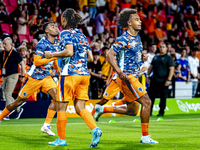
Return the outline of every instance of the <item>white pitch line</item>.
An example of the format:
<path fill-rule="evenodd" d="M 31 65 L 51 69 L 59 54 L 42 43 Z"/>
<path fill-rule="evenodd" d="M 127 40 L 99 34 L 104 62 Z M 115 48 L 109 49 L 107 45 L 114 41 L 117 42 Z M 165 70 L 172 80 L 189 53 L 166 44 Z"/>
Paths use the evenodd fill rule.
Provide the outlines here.
<path fill-rule="evenodd" d="M 3 126 L 41 126 L 44 124 L 6 124 L 6 125 L 2 123 L 1 122 L 0 127 Z M 177 121 L 192 120 L 200 120 L 200 118 L 191 118 L 189 119 L 168 119 L 163 121 L 163 122 L 172 121 Z M 133 123 L 133 121 L 118 121 L 120 122 L 115 122 L 118 123 Z M 82 124 L 86 124 L 84 123 L 67 123 L 67 125 Z M 108 123 L 109 122 L 96 122 L 102 124 Z M 155 122 L 158 120 L 150 120 L 150 122 Z M 55 122 L 54 124 L 50 124 L 52 125 L 56 125 Z"/>

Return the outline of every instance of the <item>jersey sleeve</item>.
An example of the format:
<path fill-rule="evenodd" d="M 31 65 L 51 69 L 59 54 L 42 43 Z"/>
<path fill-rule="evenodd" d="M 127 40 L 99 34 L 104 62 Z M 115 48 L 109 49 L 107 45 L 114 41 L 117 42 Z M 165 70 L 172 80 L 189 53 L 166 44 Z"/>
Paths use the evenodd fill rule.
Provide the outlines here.
<path fill-rule="evenodd" d="M 174 61 L 172 57 L 170 55 L 168 61 L 169 59 L 168 64 L 169 67 L 173 67 L 174 65 Z"/>
<path fill-rule="evenodd" d="M 36 51 L 35 54 L 40 56 L 44 56 L 44 52 L 46 49 L 46 48 L 45 44 L 42 43 L 38 43 L 36 47 Z"/>
<path fill-rule="evenodd" d="M 122 38 L 120 38 L 122 37 L 118 38 L 114 44 L 112 45 L 112 49 L 118 54 L 122 49 L 123 51 L 124 46 L 126 45 L 126 41 Z"/>
<path fill-rule="evenodd" d="M 22 57 L 20 55 L 16 50 L 15 53 L 15 58 L 18 64 L 19 63 L 22 61 Z"/>

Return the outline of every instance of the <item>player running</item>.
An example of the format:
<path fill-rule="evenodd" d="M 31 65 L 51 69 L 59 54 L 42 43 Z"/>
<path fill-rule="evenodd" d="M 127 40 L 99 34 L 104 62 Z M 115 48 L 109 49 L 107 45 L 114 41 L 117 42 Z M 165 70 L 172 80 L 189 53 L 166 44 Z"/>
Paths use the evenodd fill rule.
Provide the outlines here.
<path fill-rule="evenodd" d="M 39 89 L 40 89 L 44 92 L 50 94 L 53 100 L 52 101 L 48 109 L 48 112 L 46 120 L 41 130 L 49 135 L 53 136 L 55 135 L 51 130 L 49 125 L 56 112 L 56 89 L 57 85 L 56 84 L 50 75 L 50 70 L 53 65 L 59 75 L 59 68 L 57 60 L 57 58 L 46 59 L 44 56 L 44 52 L 46 51 L 55 52 L 58 50 L 59 45 L 59 41 L 55 39 L 59 34 L 59 31 L 54 22 L 48 22 L 43 25 L 43 29 L 46 34 L 46 36 L 41 39 L 38 43 L 36 47 L 36 50 L 34 59 L 34 63 L 31 67 L 27 73 L 28 77 L 24 83 L 19 93 L 19 95 L 16 100 L 5 108 L 0 116 L 0 122 L 2 121 L 4 117 L 8 115 L 16 108 L 24 103 L 33 93 Z"/>
<path fill-rule="evenodd" d="M 138 112 L 139 108 L 139 103 L 135 101 L 131 102 L 132 103 L 128 102 L 128 100 L 126 96 L 125 95 L 123 99 L 118 101 L 110 106 L 102 106 L 102 105 L 106 104 L 109 100 L 113 98 L 117 93 L 121 91 L 116 81 L 117 74 L 114 70 L 112 74 L 112 76 L 110 80 L 108 85 L 105 90 L 102 99 L 98 102 L 97 102 L 95 106 L 97 109 L 101 104 L 101 110 L 95 113 L 95 107 L 94 109 L 92 112 L 92 114 L 96 120 L 97 122 L 99 118 L 103 113 L 113 113 L 124 114 L 132 116 L 136 116 Z M 146 71 L 146 69 L 145 67 L 141 67 L 143 68 L 138 72 L 140 73 Z M 148 58 L 148 56 L 146 55 L 144 55 L 143 59 L 145 62 Z M 125 104 L 127 105 L 124 105 Z"/>
<path fill-rule="evenodd" d="M 76 28 L 78 23 L 82 22 L 81 16 L 72 9 L 69 8 L 63 12 L 61 19 L 61 23 L 64 30 L 60 35 L 60 46 L 61 52 L 51 53 L 48 52 L 45 54 L 46 58 L 59 57 L 69 57 L 69 63 L 65 64 L 65 65 L 62 69 L 61 73 L 61 77 L 59 77 L 59 82 L 57 90 L 58 109 L 57 116 L 57 130 L 59 138 L 52 142 L 47 143 L 53 145 L 67 145 L 65 138 L 65 130 L 67 122 L 67 116 L 66 111 L 69 101 L 74 101 L 74 105 L 76 110 L 76 113 L 82 117 L 87 125 L 93 132 L 93 138 L 90 147 L 95 147 L 99 144 L 100 138 L 102 134 L 102 129 L 98 128 L 91 114 L 85 107 L 85 102 L 89 99 L 88 94 L 89 78 L 89 74 L 87 66 L 87 61 L 93 61 L 93 58 L 90 46 L 89 45 L 87 39 L 83 33 Z"/>
<path fill-rule="evenodd" d="M 135 101 L 139 102 L 142 106 L 140 116 L 141 119 L 142 137 L 140 141 L 142 143 L 159 143 L 156 141 L 151 139 L 148 132 L 149 121 L 151 102 L 147 93 L 142 85 L 138 79 L 138 74 L 140 70 L 140 66 L 143 64 L 142 57 L 142 52 L 143 48 L 139 34 L 138 34 L 141 29 L 141 21 L 135 9 L 126 9 L 120 13 L 118 21 L 119 25 L 123 28 L 129 28 L 119 37 L 118 37 L 116 41 L 112 46 L 107 55 L 107 59 L 117 73 L 116 77 L 114 79 L 120 89 L 123 93 L 128 105 L 132 105 Z M 102 113 L 104 108 L 100 104 L 95 106 L 96 113 Z M 115 56 L 117 57 L 117 61 L 115 60 Z"/>

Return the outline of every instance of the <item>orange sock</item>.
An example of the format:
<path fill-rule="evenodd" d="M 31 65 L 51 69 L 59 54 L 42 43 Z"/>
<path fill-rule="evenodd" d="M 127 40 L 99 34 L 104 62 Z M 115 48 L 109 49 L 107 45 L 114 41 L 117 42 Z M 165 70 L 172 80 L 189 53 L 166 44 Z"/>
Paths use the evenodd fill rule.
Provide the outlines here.
<path fill-rule="evenodd" d="M 80 113 L 80 115 L 84 120 L 88 127 L 93 130 L 93 129 L 97 127 L 97 126 L 90 112 L 86 109 L 82 109 Z"/>
<path fill-rule="evenodd" d="M 122 105 L 123 105 L 123 104 L 122 100 L 120 100 L 115 103 L 114 104 L 115 106 Z"/>
<path fill-rule="evenodd" d="M 149 135 L 148 130 L 149 123 L 141 123 L 142 135 L 145 136 Z"/>
<path fill-rule="evenodd" d="M 59 138 L 60 139 L 65 140 L 65 132 L 67 121 L 67 115 L 66 111 L 58 111 L 57 114 L 57 130 Z"/>
<path fill-rule="evenodd" d="M 92 117 L 93 115 L 94 117 L 95 111 L 94 107 L 91 113 Z"/>
<path fill-rule="evenodd" d="M 113 113 L 114 106 L 104 106 L 104 108 L 103 112 L 106 113 Z"/>
<path fill-rule="evenodd" d="M 50 124 L 56 112 L 55 110 L 48 109 L 47 117 L 46 118 L 45 123 Z"/>
<path fill-rule="evenodd" d="M 11 113 L 6 107 L 2 112 L 0 116 L 0 121 L 2 121 L 4 117 L 5 117 Z"/>

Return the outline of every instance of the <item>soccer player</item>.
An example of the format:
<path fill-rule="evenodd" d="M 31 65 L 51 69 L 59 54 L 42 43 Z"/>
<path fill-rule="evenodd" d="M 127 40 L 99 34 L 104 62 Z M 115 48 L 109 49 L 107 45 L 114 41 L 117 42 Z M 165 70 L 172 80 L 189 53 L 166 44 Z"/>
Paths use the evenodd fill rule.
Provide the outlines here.
<path fill-rule="evenodd" d="M 149 121 L 151 102 L 147 93 L 142 85 L 138 79 L 138 74 L 140 70 L 140 66 L 143 64 L 142 57 L 142 52 L 143 48 L 139 34 L 138 34 L 141 29 L 141 21 L 135 9 L 127 9 L 120 12 L 118 20 L 119 25 L 124 28 L 129 28 L 119 37 L 118 37 L 116 41 L 112 46 L 107 55 L 108 60 L 109 62 L 117 73 L 116 78 L 116 82 L 120 89 L 123 93 L 127 101 L 127 105 L 131 105 L 136 101 L 142 105 L 141 110 L 140 117 L 141 119 L 142 137 L 140 141 L 142 143 L 159 143 L 156 141 L 151 139 L 148 132 Z M 104 108 L 100 104 L 95 106 L 96 113 L 102 113 Z M 115 56 L 118 58 L 116 62 Z"/>
<path fill-rule="evenodd" d="M 125 95 L 123 99 L 118 101 L 110 106 L 103 106 L 103 108 L 101 111 L 97 111 L 97 113 L 95 113 L 95 109 L 93 109 L 92 114 L 96 120 L 97 122 L 99 118 L 103 113 L 113 113 L 124 114 L 132 116 L 136 116 L 138 112 L 139 108 L 139 103 L 134 101 L 135 102 L 130 103 L 127 98 Z M 113 70 L 113 75 L 110 80 L 108 85 L 105 90 L 102 99 L 98 102 L 96 103 L 95 107 L 99 108 L 98 107 L 98 105 L 102 105 L 101 106 L 105 104 L 111 99 L 120 91 L 123 93 L 123 91 L 121 91 L 116 81 L 117 73 L 116 74 Z M 146 71 L 145 67 L 141 67 L 143 68 L 138 72 L 141 73 L 145 71 Z M 146 61 L 148 58 L 148 56 L 142 59 Z M 127 105 L 124 105 L 125 104 Z"/>
<path fill-rule="evenodd" d="M 59 35 L 59 31 L 54 22 L 48 22 L 43 25 L 43 29 L 46 34 L 46 36 L 41 39 L 37 45 L 34 59 L 34 63 L 31 67 L 27 73 L 28 74 L 28 78 L 26 80 L 19 93 L 19 95 L 16 100 L 5 108 L 0 116 L 0 123 L 4 117 L 8 115 L 15 109 L 19 106 L 23 104 L 33 93 L 39 89 L 40 89 L 44 92 L 50 94 L 53 100 L 52 101 L 48 109 L 48 112 L 46 120 L 41 130 L 49 135 L 54 136 L 55 134 L 50 130 L 50 126 L 49 125 L 56 112 L 56 88 L 57 86 L 50 75 L 50 70 L 53 65 L 57 71 L 58 75 L 59 73 L 59 67 L 57 62 L 57 58 L 46 59 L 44 56 L 44 52 L 46 51 L 55 52 L 58 50 L 59 45 L 59 41 L 54 39 Z"/>
<path fill-rule="evenodd" d="M 47 144 L 54 145 L 67 145 L 65 138 L 65 130 L 67 122 L 67 116 L 66 111 L 69 101 L 74 101 L 74 105 L 75 107 L 76 113 L 82 117 L 87 125 L 93 132 L 93 138 L 90 147 L 95 147 L 99 144 L 100 138 L 102 134 L 102 129 L 98 128 L 91 114 L 85 107 L 85 102 L 89 99 L 88 94 L 89 78 L 89 74 L 87 66 L 87 61 L 93 61 L 93 58 L 92 54 L 91 49 L 85 36 L 80 30 L 76 29 L 78 23 L 82 22 L 81 16 L 72 9 L 69 8 L 64 11 L 61 18 L 61 23 L 64 30 L 60 35 L 60 48 L 61 52 L 57 52 L 53 53 L 47 52 L 45 54 L 46 58 L 60 57 L 69 58 L 69 62 L 65 64 L 65 65 L 62 69 L 61 73 L 61 77 L 59 77 L 59 83 L 57 89 L 58 110 L 57 113 L 57 130 L 59 138 L 55 142 L 50 142 Z"/>

